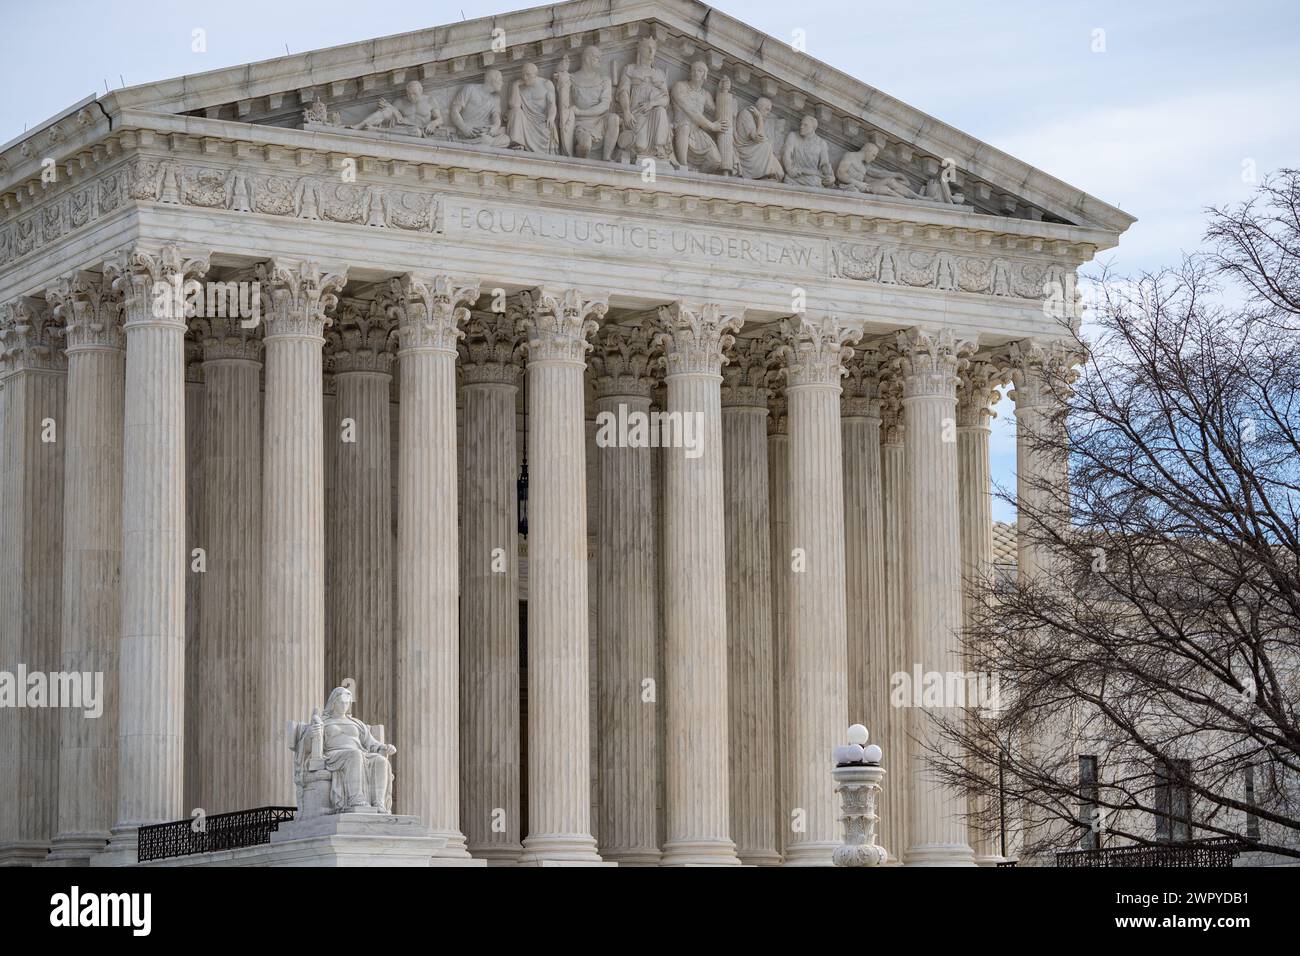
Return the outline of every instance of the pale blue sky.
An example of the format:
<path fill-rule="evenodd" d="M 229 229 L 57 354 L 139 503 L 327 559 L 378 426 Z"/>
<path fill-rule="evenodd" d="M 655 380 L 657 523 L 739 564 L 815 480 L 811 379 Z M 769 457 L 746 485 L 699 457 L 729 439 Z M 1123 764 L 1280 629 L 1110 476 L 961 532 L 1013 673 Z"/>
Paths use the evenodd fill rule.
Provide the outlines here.
<path fill-rule="evenodd" d="M 1259 176 L 1278 167 L 1300 165 L 1300 3 L 1295 0 L 1146 0 L 994 0 L 977 4 L 964 0 L 780 0 L 723 1 L 712 5 L 782 40 L 803 29 L 808 53 L 1137 216 L 1140 220 L 1106 259 L 1125 273 L 1176 262 L 1181 251 L 1199 245 L 1204 206 L 1243 199 L 1250 191 L 1242 170 L 1253 166 Z M 308 50 L 534 6 L 509 0 L 455 0 L 451 3 L 261 0 L 145 2 L 141 0 L 0 0 L 6 30 L 0 68 L 0 143 L 93 92 L 175 76 L 235 65 Z M 995 480 L 1008 486 L 1015 478 L 1009 406 L 995 425 L 993 456 Z M 193 29 L 206 30 L 207 52 L 191 50 Z M 1011 511 L 998 501 L 994 515 L 1005 520 Z M 1104 52 L 1094 52 L 1099 30 L 1104 32 Z"/>

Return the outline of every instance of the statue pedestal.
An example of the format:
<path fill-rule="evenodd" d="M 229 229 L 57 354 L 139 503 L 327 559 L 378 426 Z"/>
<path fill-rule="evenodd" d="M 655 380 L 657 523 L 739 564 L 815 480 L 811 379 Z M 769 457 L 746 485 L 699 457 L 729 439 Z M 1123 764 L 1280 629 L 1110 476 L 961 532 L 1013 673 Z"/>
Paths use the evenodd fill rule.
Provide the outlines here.
<path fill-rule="evenodd" d="M 419 817 L 368 813 L 343 813 L 322 815 L 281 825 L 266 845 L 171 858 L 143 864 L 147 866 L 182 867 L 188 866 L 353 867 L 373 866 L 420 867 L 451 865 L 484 866 L 486 861 L 469 859 L 448 860 L 434 857 L 447 844 L 444 838 L 431 835 L 428 827 Z"/>

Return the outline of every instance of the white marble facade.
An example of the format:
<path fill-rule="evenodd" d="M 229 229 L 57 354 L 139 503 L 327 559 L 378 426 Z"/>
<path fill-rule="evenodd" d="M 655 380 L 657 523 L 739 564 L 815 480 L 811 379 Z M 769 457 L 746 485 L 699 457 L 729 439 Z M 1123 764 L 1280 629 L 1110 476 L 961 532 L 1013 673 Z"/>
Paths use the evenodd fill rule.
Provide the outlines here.
<path fill-rule="evenodd" d="M 1131 217 L 694 0 L 567 3 L 117 91 L 51 118 L 0 151 L 0 669 L 101 671 L 107 689 L 101 717 L 48 708 L 0 709 L 0 863 L 86 862 L 106 844 L 128 853 L 140 824 L 294 801 L 285 728 L 350 676 L 360 711 L 395 743 L 393 812 L 421 817 L 446 860 L 535 865 L 827 865 L 839 838 L 828 756 L 849 723 L 867 722 L 891 772 L 879 809 L 890 860 L 962 865 L 997 857 L 968 839 L 956 797 L 929 785 L 906 740 L 928 733 L 924 712 L 891 711 L 882 696 L 891 672 L 950 661 L 962 615 L 962 570 L 989 564 L 987 426 L 991 389 L 1015 376 L 1018 402 L 1047 363 L 1062 361 L 1075 270 L 1119 239 Z M 672 417 L 685 447 L 601 443 L 599 413 Z M 516 479 L 527 452 L 528 537 L 516 534 Z M 169 288 L 186 301 L 158 309 Z"/>

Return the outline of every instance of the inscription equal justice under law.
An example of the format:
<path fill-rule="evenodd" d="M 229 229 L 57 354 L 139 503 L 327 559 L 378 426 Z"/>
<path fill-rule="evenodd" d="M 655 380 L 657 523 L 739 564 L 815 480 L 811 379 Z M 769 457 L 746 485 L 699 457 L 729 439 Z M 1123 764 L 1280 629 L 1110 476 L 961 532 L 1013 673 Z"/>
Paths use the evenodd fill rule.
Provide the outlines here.
<path fill-rule="evenodd" d="M 774 237 L 728 230 L 699 228 L 566 213 L 521 210 L 482 204 L 460 204 L 451 200 L 444 221 L 446 230 L 545 246 L 556 243 L 597 253 L 605 250 L 614 254 L 646 255 L 678 260 L 719 262 L 764 271 L 778 270 L 789 273 L 828 275 L 828 256 L 823 242 L 792 237 Z"/>

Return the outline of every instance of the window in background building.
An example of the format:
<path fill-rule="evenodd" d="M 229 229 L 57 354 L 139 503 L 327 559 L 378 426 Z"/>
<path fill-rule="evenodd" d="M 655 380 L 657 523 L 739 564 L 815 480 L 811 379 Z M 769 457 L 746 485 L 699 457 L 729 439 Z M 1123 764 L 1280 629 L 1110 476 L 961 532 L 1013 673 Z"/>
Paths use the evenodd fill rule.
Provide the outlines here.
<path fill-rule="evenodd" d="M 1256 801 L 1255 778 L 1255 769 L 1253 765 L 1245 766 L 1244 795 L 1244 801 L 1250 809 L 1246 811 L 1245 828 L 1245 838 L 1252 840 L 1259 840 L 1259 825 L 1258 818 L 1254 810 L 1257 805 Z"/>
<path fill-rule="evenodd" d="M 1101 849 L 1101 809 L 1099 805 L 1098 770 L 1098 757 L 1094 755 L 1079 755 L 1078 760 L 1078 773 L 1080 797 L 1080 812 L 1079 821 L 1083 829 L 1080 848 L 1087 850 Z"/>
<path fill-rule="evenodd" d="M 1156 839 L 1163 842 L 1176 843 L 1188 842 L 1191 838 L 1191 799 L 1190 788 L 1191 766 L 1190 761 L 1181 759 L 1159 761 L 1155 769 L 1156 784 L 1155 793 L 1155 821 Z"/>

